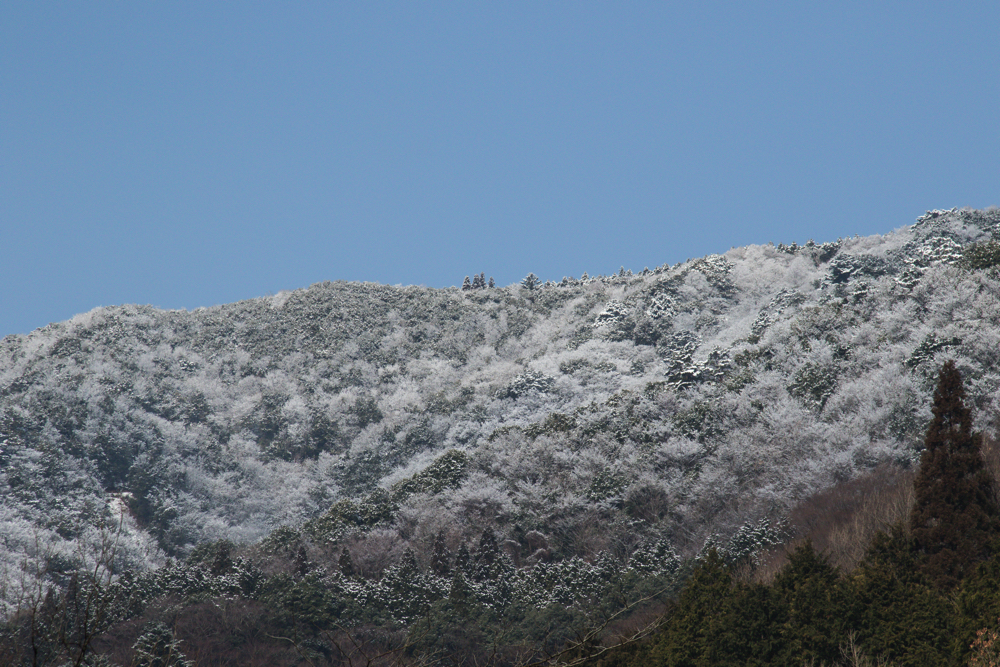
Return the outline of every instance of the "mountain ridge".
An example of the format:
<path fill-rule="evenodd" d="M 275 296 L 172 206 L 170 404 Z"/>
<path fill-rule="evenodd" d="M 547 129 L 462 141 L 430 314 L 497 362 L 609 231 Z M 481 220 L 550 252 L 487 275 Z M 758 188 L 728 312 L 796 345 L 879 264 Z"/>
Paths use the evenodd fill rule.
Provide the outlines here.
<path fill-rule="evenodd" d="M 917 455 L 935 369 L 942 358 L 957 358 L 981 429 L 994 431 L 1000 388 L 999 286 L 991 253 L 1000 229 L 1000 210 L 936 210 L 889 234 L 819 243 L 747 246 L 638 273 L 478 290 L 336 282 L 193 311 L 163 311 L 147 306 L 106 306 L 41 329 L 0 339 L 0 488 L 6 489 L 0 517 L 6 535 L 0 560 L 6 570 L 18 570 L 39 534 L 68 559 L 117 505 L 127 505 L 130 541 L 123 557 L 142 570 L 211 540 L 255 541 L 278 528 L 317 520 L 339 501 L 360 502 L 412 479 L 455 450 L 467 458 L 459 477 L 403 496 L 379 524 L 401 544 L 424 541 L 443 528 L 466 540 L 489 528 L 527 548 L 524 534 L 545 533 L 552 557 L 592 556 L 619 543 L 664 539 L 689 554 L 706 541 L 780 518 L 797 499 L 888 462 L 909 466 Z"/>

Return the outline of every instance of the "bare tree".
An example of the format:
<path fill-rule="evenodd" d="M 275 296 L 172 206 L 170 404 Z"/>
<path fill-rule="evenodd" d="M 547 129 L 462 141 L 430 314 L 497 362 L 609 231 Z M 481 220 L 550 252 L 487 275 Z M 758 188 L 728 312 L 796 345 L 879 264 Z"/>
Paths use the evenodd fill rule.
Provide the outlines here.
<path fill-rule="evenodd" d="M 85 540 L 79 538 L 76 557 L 77 567 L 67 577 L 52 566 L 58 561 L 55 546 L 36 535 L 34 554 L 24 554 L 17 583 L 11 588 L 9 580 L 4 587 L 13 595 L 14 611 L 7 620 L 0 641 L 0 657 L 3 664 L 37 667 L 54 664 L 82 667 L 92 655 L 94 640 L 110 624 L 115 597 L 112 587 L 115 576 L 115 562 L 120 550 L 124 518 L 123 512 L 114 523 L 104 522 L 99 526 L 96 540 L 88 547 Z M 60 584 L 59 578 L 64 578 L 66 583 Z"/>

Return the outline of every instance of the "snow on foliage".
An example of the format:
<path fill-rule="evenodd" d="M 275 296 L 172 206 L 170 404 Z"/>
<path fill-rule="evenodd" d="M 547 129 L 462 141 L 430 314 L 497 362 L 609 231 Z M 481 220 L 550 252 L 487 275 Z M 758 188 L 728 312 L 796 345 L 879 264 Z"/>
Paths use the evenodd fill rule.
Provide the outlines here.
<path fill-rule="evenodd" d="M 460 290 L 338 282 L 190 312 L 128 306 L 102 308 L 0 343 L 0 584 L 26 576 L 43 560 L 69 565 L 82 559 L 95 529 L 127 507 L 121 558 L 140 571 L 215 539 L 254 542 L 281 526 L 324 525 L 340 540 L 389 531 L 400 544 L 415 544 L 444 528 L 468 540 L 488 529 L 520 545 L 520 564 L 551 563 L 532 575 L 538 600 L 567 600 L 577 593 L 560 588 L 561 569 L 597 568 L 599 555 L 627 543 L 636 564 L 646 562 L 639 544 L 662 544 L 692 556 L 715 534 L 746 544 L 768 543 L 756 527 L 773 525 L 798 498 L 888 461 L 912 462 L 920 445 L 937 369 L 945 358 L 956 360 L 980 429 L 992 429 L 1000 399 L 1000 279 L 996 269 L 1000 211 L 937 210 L 890 234 L 805 245 L 749 246 L 670 267 L 543 284 L 532 273 L 523 287 Z M 547 535 L 546 558 L 526 553 L 532 532 Z M 445 595 L 438 582 L 425 584 L 434 595 Z"/>

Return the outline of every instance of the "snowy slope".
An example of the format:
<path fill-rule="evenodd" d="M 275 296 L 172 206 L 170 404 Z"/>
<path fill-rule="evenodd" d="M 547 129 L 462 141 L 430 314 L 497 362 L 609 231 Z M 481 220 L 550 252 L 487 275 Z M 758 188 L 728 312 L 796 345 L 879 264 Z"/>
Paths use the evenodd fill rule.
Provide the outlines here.
<path fill-rule="evenodd" d="M 456 483 L 397 496 L 390 527 L 405 539 L 423 538 L 445 525 L 472 535 L 488 525 L 505 534 L 546 533 L 560 554 L 584 556 L 637 536 L 666 537 L 681 549 L 696 549 L 712 532 L 730 534 L 742 524 L 780 515 L 798 498 L 887 461 L 911 462 L 918 453 L 937 369 L 946 357 L 957 360 L 980 428 L 994 430 L 1000 395 L 1000 283 L 996 268 L 968 268 L 971 247 L 990 257 L 986 242 L 1000 233 L 1000 211 L 935 211 L 890 234 L 820 244 L 751 246 L 641 273 L 471 291 L 328 282 L 270 297 L 189 312 L 137 306 L 102 308 L 0 343 L 0 564 L 15 569 L 42 547 L 72 559 L 119 506 L 128 506 L 128 544 L 122 560 L 140 568 L 214 538 L 252 542 L 275 528 L 316 518 L 339 499 L 368 497 L 375 488 L 394 489 L 453 449 L 466 454 Z"/>

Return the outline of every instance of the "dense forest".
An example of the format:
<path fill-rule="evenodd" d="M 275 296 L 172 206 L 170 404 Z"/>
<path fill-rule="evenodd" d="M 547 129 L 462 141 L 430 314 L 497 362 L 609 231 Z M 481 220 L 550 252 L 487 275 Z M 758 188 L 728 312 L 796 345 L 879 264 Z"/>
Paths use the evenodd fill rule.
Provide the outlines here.
<path fill-rule="evenodd" d="M 973 434 L 958 370 L 949 362 L 942 369 L 920 464 L 911 484 L 903 485 L 905 515 L 888 524 L 894 513 L 881 512 L 882 526 L 867 542 L 859 560 L 841 569 L 831 562 L 830 551 L 819 549 L 809 537 L 784 550 L 781 567 L 766 573 L 736 569 L 713 549 L 700 560 L 678 596 L 670 602 L 651 641 L 631 646 L 593 664 L 610 665 L 777 665 L 809 664 L 888 665 L 995 665 L 1000 663 L 1000 515 L 996 469 L 996 442 L 989 442 L 990 467 L 981 452 L 982 434 Z M 846 532 L 856 544 L 865 534 L 855 527 Z"/>
<path fill-rule="evenodd" d="M 791 515 L 789 543 L 739 552 L 712 544 L 684 564 L 667 548 L 637 556 L 625 568 L 610 558 L 591 564 L 580 561 L 517 569 L 488 530 L 474 549 L 451 554 L 440 532 L 429 563 L 420 563 L 411 550 L 369 584 L 348 550 L 322 549 L 291 529 L 281 529 L 250 549 L 222 541 L 200 546 L 185 560 L 139 576 L 124 571 L 113 577 L 117 534 L 111 525 L 94 570 L 72 572 L 61 591 L 51 587 L 30 592 L 0 633 L 0 660 L 10 665 L 354 665 L 670 665 L 996 665 L 1000 659 L 1000 448 L 996 441 L 974 432 L 959 370 L 949 361 L 941 368 L 919 466 L 914 471 L 884 470 L 813 496 Z M 340 513 L 360 512 L 353 520 L 369 520 L 362 509 L 343 506 Z"/>
<path fill-rule="evenodd" d="M 329 282 L 261 299 L 188 312 L 129 306 L 102 308 L 0 343 L 0 610 L 4 631 L 0 664 L 232 665 L 605 663 L 610 664 L 878 664 L 986 664 L 999 617 L 991 604 L 1000 387 L 1000 211 L 933 211 L 891 234 L 821 243 L 751 246 L 640 272 L 543 281 L 532 274 L 519 285 L 497 288 L 482 273 L 463 290 Z M 947 547 L 949 528 L 975 540 Z"/>

